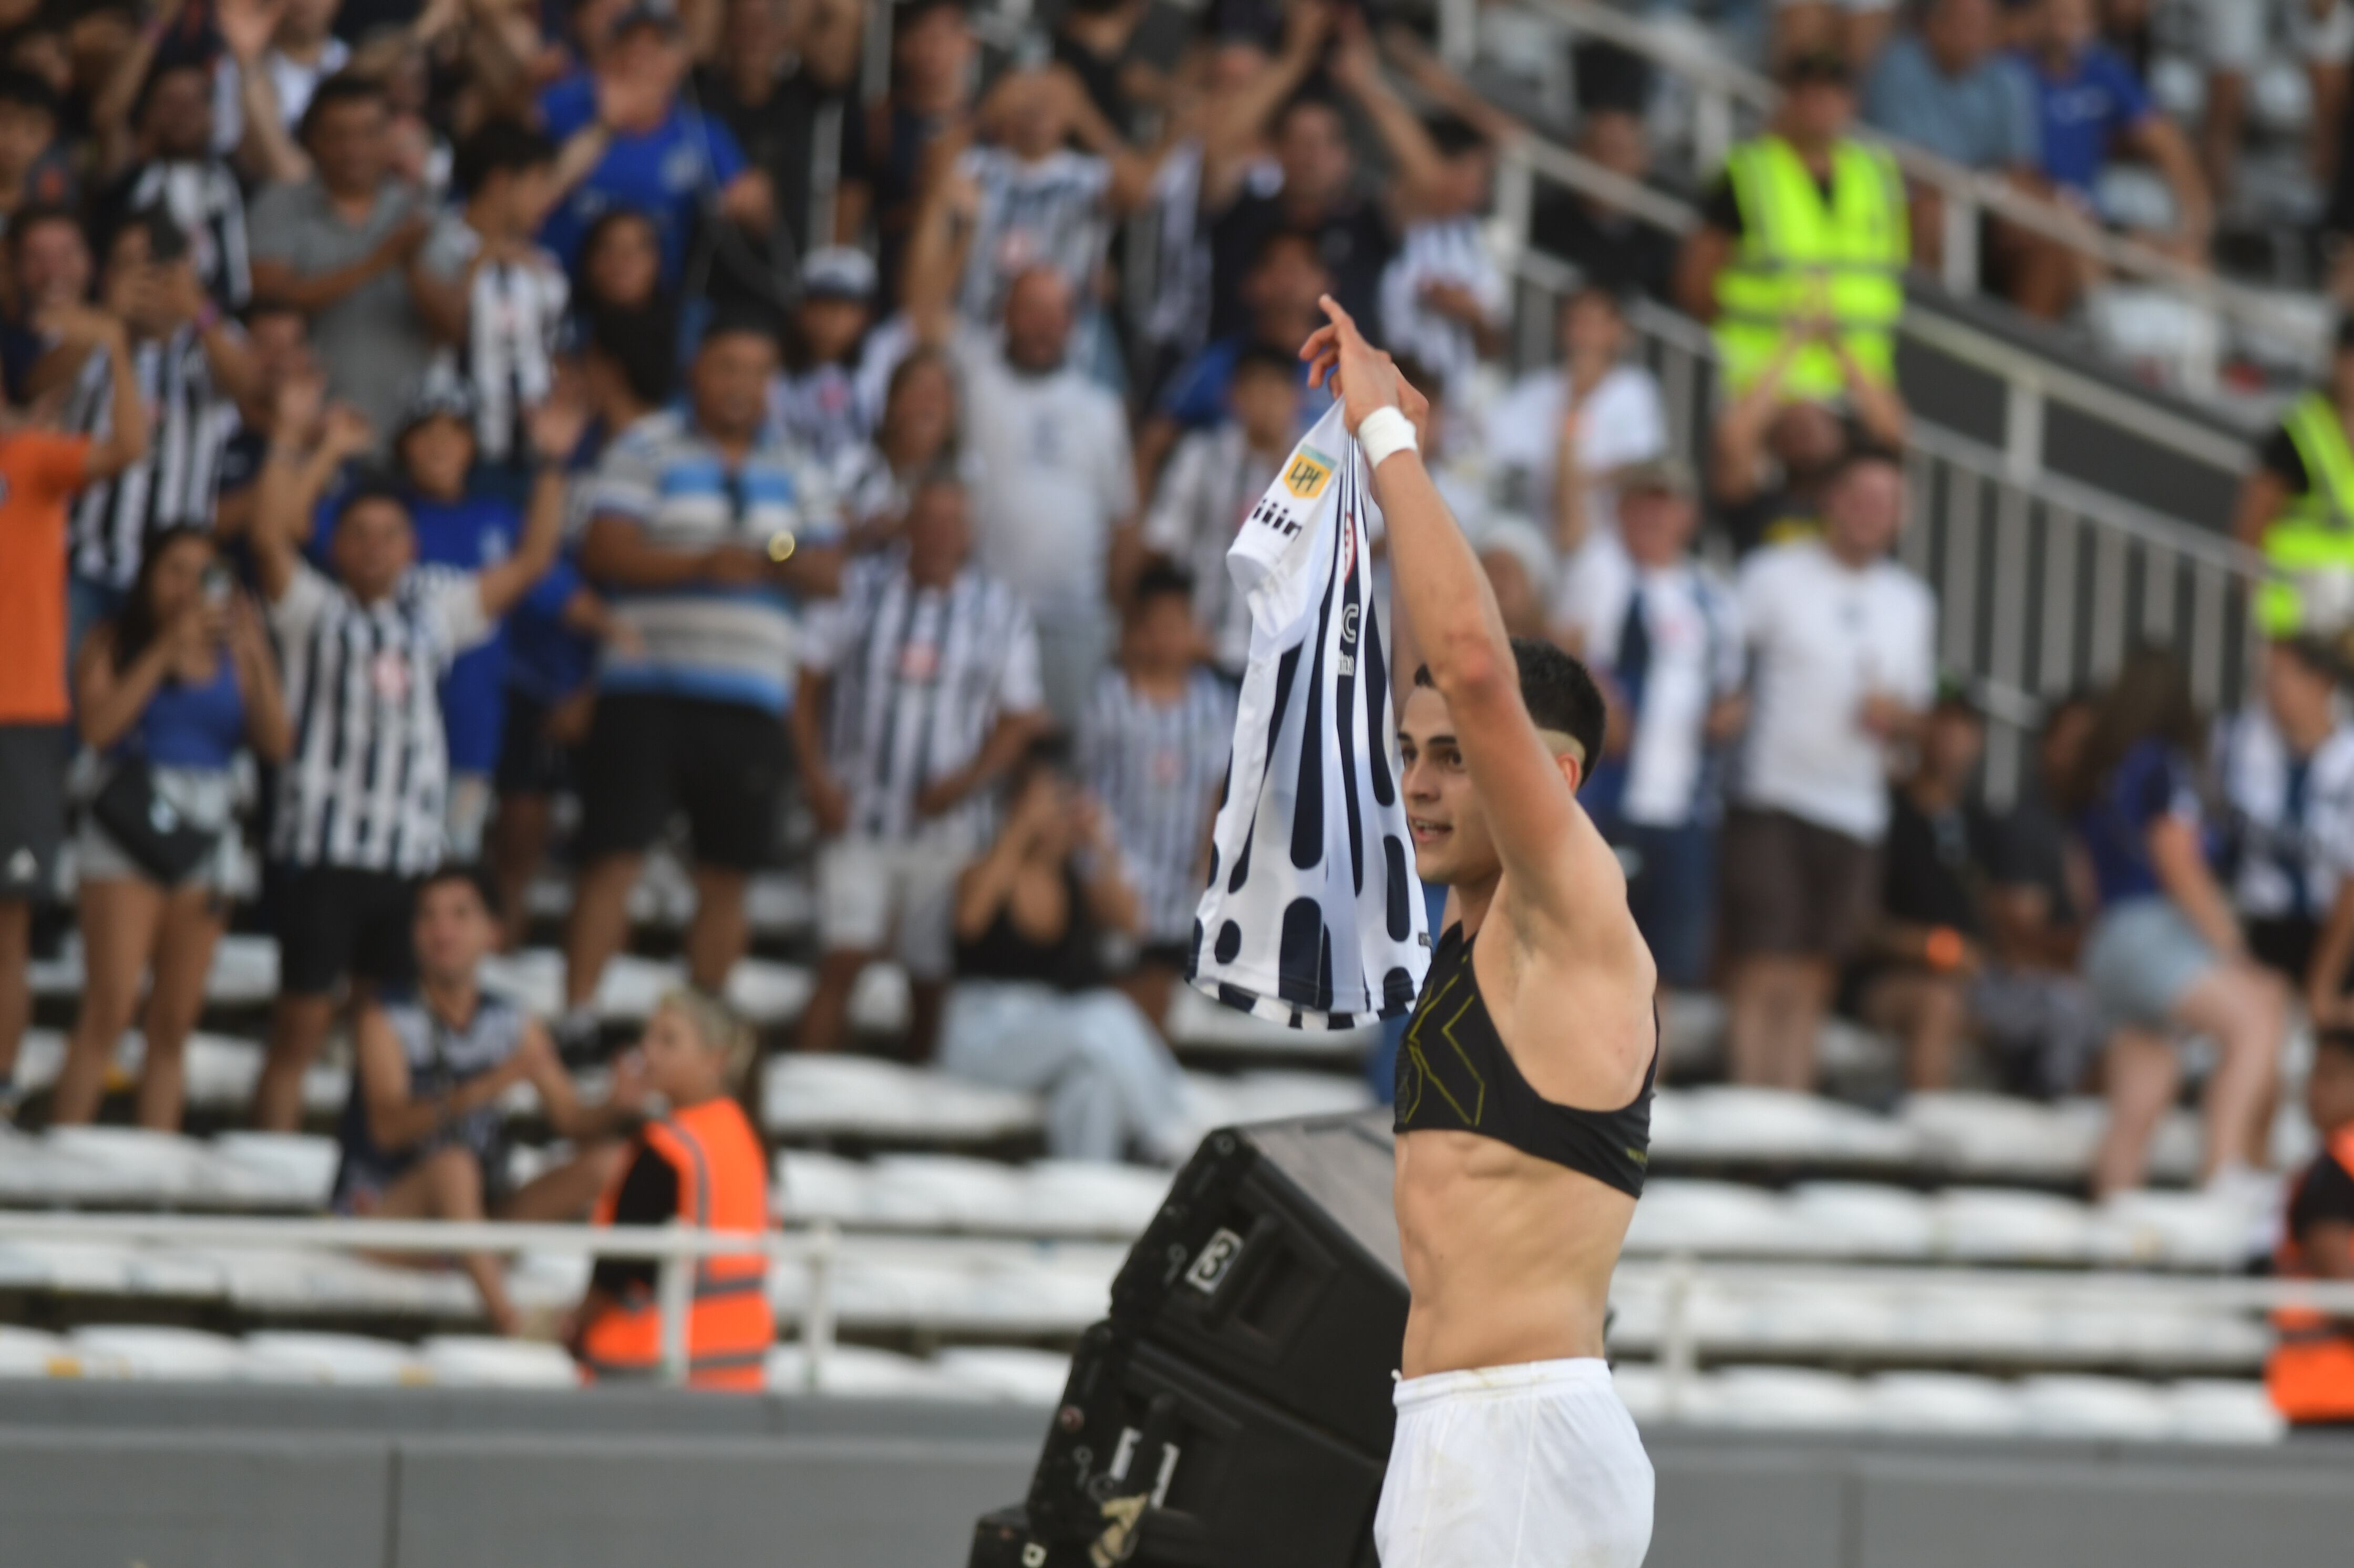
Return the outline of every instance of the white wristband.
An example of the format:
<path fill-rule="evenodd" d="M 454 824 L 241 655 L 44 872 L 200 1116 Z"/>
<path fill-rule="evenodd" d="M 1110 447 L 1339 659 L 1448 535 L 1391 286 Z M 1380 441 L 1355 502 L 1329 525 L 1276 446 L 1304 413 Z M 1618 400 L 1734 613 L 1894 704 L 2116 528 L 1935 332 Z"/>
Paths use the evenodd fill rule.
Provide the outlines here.
<path fill-rule="evenodd" d="M 1385 406 L 1372 412 L 1360 424 L 1355 437 L 1370 471 L 1377 469 L 1389 457 L 1405 450 L 1418 450 L 1418 440 L 1413 424 L 1399 408 Z"/>

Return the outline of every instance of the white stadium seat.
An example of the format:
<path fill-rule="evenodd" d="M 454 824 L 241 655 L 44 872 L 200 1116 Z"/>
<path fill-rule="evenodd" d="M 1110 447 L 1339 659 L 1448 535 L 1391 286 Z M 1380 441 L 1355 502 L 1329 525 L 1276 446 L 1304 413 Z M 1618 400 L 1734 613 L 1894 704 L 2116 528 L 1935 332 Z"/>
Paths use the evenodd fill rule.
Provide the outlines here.
<path fill-rule="evenodd" d="M 973 1383 L 956 1379 L 928 1361 L 886 1351 L 857 1345 L 836 1345 L 823 1361 L 815 1390 L 811 1390 L 807 1362 L 800 1345 L 780 1344 L 769 1351 L 765 1370 L 767 1387 L 780 1393 L 815 1392 L 836 1397 L 987 1399 L 992 1392 Z"/>
<path fill-rule="evenodd" d="M 1733 1254 L 1778 1253 L 1793 1250 L 1805 1239 L 1791 1227 L 1777 1196 L 1763 1189 L 1731 1182 L 1663 1179 L 1648 1182 L 1626 1237 L 1627 1251 L 1638 1254 L 1663 1254 L 1680 1252 Z"/>
<path fill-rule="evenodd" d="M 1878 1183 L 1822 1181 L 1794 1185 L 1784 1200 L 1788 1222 L 1808 1242 L 1810 1255 L 1897 1260 L 1923 1258 L 1934 1252 L 1936 1236 L 1935 1220 L 1926 1198 L 1913 1190 Z"/>
<path fill-rule="evenodd" d="M 1894 1168 L 1910 1166 L 1919 1152 L 1918 1136 L 1901 1124 L 1829 1099 L 1790 1092 L 1728 1085 L 1682 1090 L 1663 1090 L 1654 1098 L 1652 1158 L 1698 1161 L 1763 1160 Z"/>
<path fill-rule="evenodd" d="M 1059 1402 L 1068 1380 L 1071 1358 L 1055 1352 L 1014 1347 L 973 1346 L 944 1348 L 935 1359 L 935 1365 L 949 1382 L 1010 1403 L 1051 1407 Z"/>
<path fill-rule="evenodd" d="M 1827 1372 L 1780 1366 L 1728 1366 L 1714 1372 L 1703 1419 L 1713 1425 L 1802 1429 L 1859 1428 L 1868 1425 L 1866 1394 L 1857 1380 Z"/>
<path fill-rule="evenodd" d="M 425 1339 L 417 1349 L 419 1359 L 434 1383 L 451 1385 L 545 1388 L 577 1388 L 583 1380 L 572 1358 L 558 1346 L 541 1342 L 475 1336 L 438 1336 Z"/>
<path fill-rule="evenodd" d="M 2271 1401 L 2263 1383 L 2255 1382 L 2191 1379 L 2174 1383 L 2164 1393 L 2172 1420 L 2172 1436 L 2188 1442 L 2268 1444 L 2281 1440 L 2286 1434 L 2286 1424 Z"/>
<path fill-rule="evenodd" d="M 769 1133 L 786 1136 L 847 1136 L 921 1139 L 944 1142 L 988 1141 L 1036 1130 L 1042 1115 L 1034 1097 L 962 1082 L 938 1073 L 864 1056 L 787 1054 L 769 1058 L 761 1080 L 761 1124 Z"/>
<path fill-rule="evenodd" d="M 2023 1430 L 2035 1436 L 2151 1441 L 2172 1436 L 2174 1414 L 2166 1397 L 2154 1386 L 2120 1378 L 2055 1374 L 2024 1378 L 2019 1385 Z"/>
<path fill-rule="evenodd" d="M 113 1364 L 121 1375 L 134 1380 L 227 1381 L 243 1376 L 246 1358 L 242 1342 L 226 1336 L 186 1328 L 143 1325 L 107 1325 L 78 1327 L 69 1336 L 70 1342 L 86 1358 Z"/>
<path fill-rule="evenodd" d="M 874 1217 L 869 1197 L 871 1168 L 864 1162 L 818 1151 L 786 1150 L 776 1154 L 770 1196 L 772 1213 L 781 1221 L 799 1224 L 825 1220 L 848 1227 L 871 1223 Z"/>
<path fill-rule="evenodd" d="M 82 1357 L 73 1343 L 59 1336 L 30 1329 L 0 1324 L 0 1379 L 76 1377 L 86 1375 Z"/>
<path fill-rule="evenodd" d="M 2083 1263 L 2092 1255 L 2093 1231 L 2091 1213 L 2083 1202 L 2048 1193 L 2004 1188 L 1961 1187 L 1946 1189 L 1934 1198 L 1940 1252 L 1955 1258 L 1974 1261 L 2034 1261 L 2049 1263 Z"/>
<path fill-rule="evenodd" d="M 351 1386 L 413 1385 L 432 1381 L 425 1363 L 410 1346 L 398 1342 L 345 1334 L 292 1331 L 258 1331 L 246 1335 L 242 1376 L 252 1382 L 330 1384 Z"/>
<path fill-rule="evenodd" d="M 2014 1388 L 1995 1379 L 1955 1372 L 1906 1371 L 1886 1372 L 1865 1381 L 1865 1416 L 1869 1425 L 1890 1431 L 1929 1431 L 1987 1436 L 2005 1435 L 2019 1431 L 2025 1418 Z"/>

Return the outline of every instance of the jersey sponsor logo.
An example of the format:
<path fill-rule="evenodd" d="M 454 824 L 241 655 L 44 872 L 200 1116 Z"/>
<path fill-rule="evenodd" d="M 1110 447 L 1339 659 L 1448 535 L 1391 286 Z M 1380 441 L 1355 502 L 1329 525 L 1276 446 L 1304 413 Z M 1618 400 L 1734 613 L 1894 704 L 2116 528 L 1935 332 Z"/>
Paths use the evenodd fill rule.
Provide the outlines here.
<path fill-rule="evenodd" d="M 1336 466 L 1333 459 L 1314 448 L 1303 445 L 1296 450 L 1284 476 L 1284 486 L 1300 499 L 1311 501 L 1317 498 L 1330 482 Z"/>

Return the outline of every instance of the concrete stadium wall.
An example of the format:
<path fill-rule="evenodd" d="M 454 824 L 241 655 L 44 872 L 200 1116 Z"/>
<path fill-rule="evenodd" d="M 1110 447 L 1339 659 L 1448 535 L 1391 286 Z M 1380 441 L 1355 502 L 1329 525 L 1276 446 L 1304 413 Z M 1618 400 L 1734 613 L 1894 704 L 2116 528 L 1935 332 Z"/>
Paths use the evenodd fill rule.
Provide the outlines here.
<path fill-rule="evenodd" d="M 973 1519 L 1024 1491 L 1044 1418 L 1036 1410 L 931 1403 L 695 1397 L 644 1391 L 536 1395 L 464 1390 L 304 1390 L 48 1384 L 0 1384 L 0 1563 L 41 1568 L 639 1568 L 650 1563 L 760 1563 L 803 1568 L 961 1568 Z M 2354 1532 L 2354 1442 L 2317 1442 L 2271 1449 L 1883 1439 L 1840 1440 L 1659 1428 L 1646 1435 L 1660 1478 L 1652 1568 L 2179 1568 L 2345 1561 Z"/>

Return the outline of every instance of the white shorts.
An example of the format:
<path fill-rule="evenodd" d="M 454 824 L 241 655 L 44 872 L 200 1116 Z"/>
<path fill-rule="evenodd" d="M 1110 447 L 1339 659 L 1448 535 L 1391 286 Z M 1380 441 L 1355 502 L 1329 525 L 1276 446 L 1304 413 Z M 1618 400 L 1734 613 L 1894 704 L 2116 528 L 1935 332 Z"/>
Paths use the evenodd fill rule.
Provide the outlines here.
<path fill-rule="evenodd" d="M 1382 1568 L 1638 1568 L 1649 1548 L 1653 1520 L 1654 1475 L 1633 1421 L 1616 1392 L 1606 1364 L 1599 1359 L 1569 1359 L 1441 1373 L 1403 1381 L 1394 1392 L 1398 1423 L 1373 1529 Z"/>
<path fill-rule="evenodd" d="M 956 879 L 975 852 L 969 833 L 960 825 L 934 823 L 907 841 L 890 842 L 854 836 L 830 841 L 822 847 L 817 861 L 817 921 L 821 951 L 880 953 L 888 944 L 913 980 L 947 980 L 951 969 L 951 918 Z"/>

